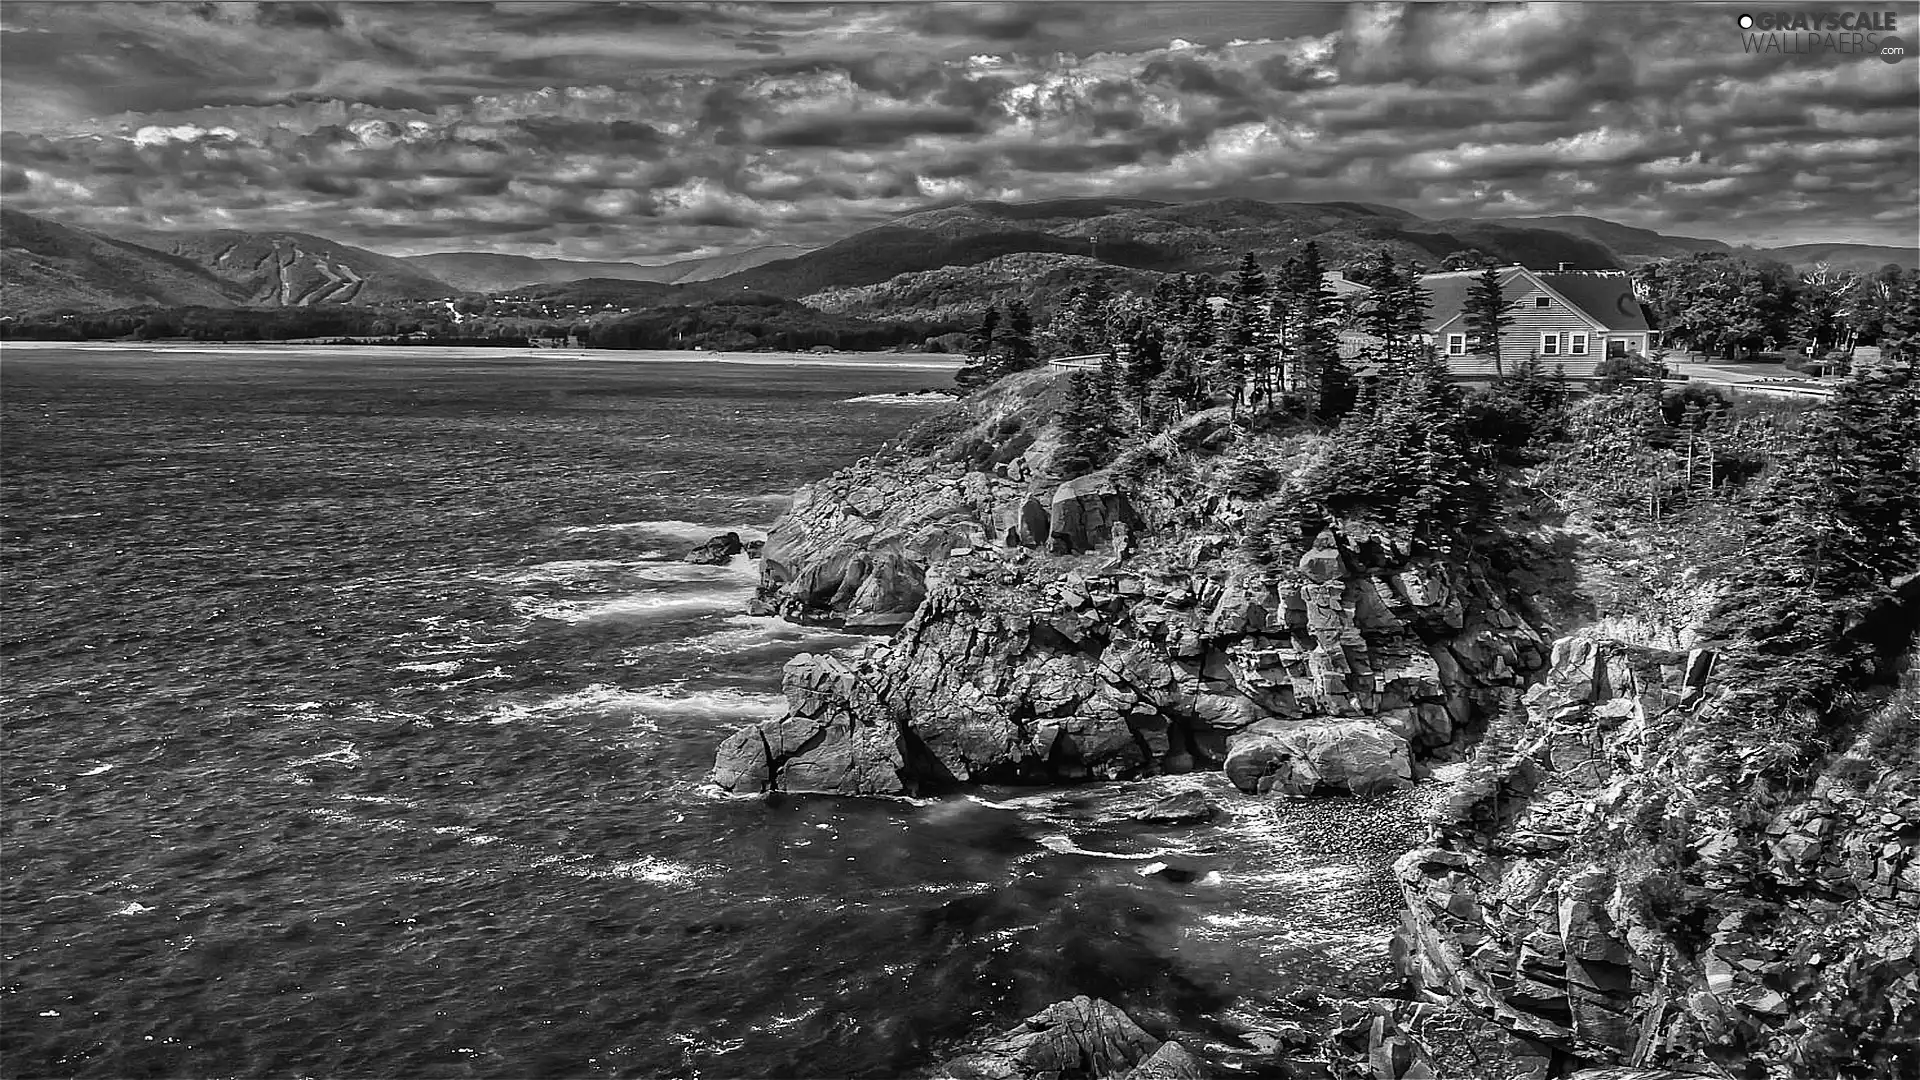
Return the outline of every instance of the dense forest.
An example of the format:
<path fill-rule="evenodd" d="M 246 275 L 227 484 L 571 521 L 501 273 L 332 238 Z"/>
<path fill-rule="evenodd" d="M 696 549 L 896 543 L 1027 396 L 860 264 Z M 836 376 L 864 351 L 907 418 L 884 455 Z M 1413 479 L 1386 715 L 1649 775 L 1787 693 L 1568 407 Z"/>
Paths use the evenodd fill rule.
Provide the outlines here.
<path fill-rule="evenodd" d="M 939 323 L 905 322 L 878 323 L 842 315 L 827 314 L 783 298 L 759 294 L 744 294 L 712 303 L 654 308 L 599 320 L 592 325 L 586 344 L 595 348 L 745 350 L 753 349 L 796 350 L 824 346 L 845 350 L 872 350 L 920 346 L 930 337 L 948 332 L 954 328 Z"/>

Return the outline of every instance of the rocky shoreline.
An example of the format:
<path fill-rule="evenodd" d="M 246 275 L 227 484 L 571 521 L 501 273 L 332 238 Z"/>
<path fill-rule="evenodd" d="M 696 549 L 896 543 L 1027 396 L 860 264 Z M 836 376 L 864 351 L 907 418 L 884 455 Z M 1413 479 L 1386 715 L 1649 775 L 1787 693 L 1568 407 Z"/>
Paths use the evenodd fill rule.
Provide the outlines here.
<path fill-rule="evenodd" d="M 980 783 L 1066 784 L 1218 769 L 1247 797 L 1364 796 L 1424 782 L 1440 766 L 1456 776 L 1425 845 L 1397 862 L 1406 907 L 1392 946 L 1399 985 L 1323 1009 L 1316 1030 L 1250 1034 L 1276 1075 L 1393 1078 L 1800 1076 L 1812 1061 L 1847 1060 L 1844 1040 L 1863 1040 L 1858 1075 L 1920 1061 L 1920 790 L 1910 769 L 1817 777 L 1780 812 L 1729 814 L 1700 800 L 1688 733 L 1732 709 L 1712 651 L 1684 646 L 1694 628 L 1647 618 L 1592 619 L 1565 602 L 1567 566 L 1515 557 L 1527 545 L 1426 547 L 1359 520 L 1324 522 L 1295 560 L 1261 563 L 1241 553 L 1243 503 L 1133 462 L 1064 482 L 1048 474 L 1046 432 L 1018 432 L 1018 393 L 973 404 L 965 425 L 934 452 L 866 462 L 801 490 L 764 547 L 756 612 L 885 633 L 852 656 L 801 655 L 783 670 L 786 713 L 739 729 L 718 748 L 712 782 L 729 793 L 924 794 Z M 1178 1043 L 1162 1044 L 1108 1004 L 1082 998 L 1055 1006 L 943 1067 L 950 1077 L 1202 1076 L 1208 1066 Z M 1211 435 L 1204 416 L 1148 449 L 1165 460 Z M 984 432 L 1004 449 L 986 463 L 951 460 Z M 1204 821 L 1204 805 L 1168 809 Z"/>

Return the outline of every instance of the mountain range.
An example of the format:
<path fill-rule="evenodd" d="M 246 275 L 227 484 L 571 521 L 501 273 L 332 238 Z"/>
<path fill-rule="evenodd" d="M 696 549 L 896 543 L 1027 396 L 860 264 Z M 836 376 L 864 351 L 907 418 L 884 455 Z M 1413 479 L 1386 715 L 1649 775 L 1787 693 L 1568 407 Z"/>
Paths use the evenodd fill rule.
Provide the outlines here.
<path fill-rule="evenodd" d="M 404 302 L 470 293 L 515 293 L 574 303 L 685 304 L 748 292 L 801 300 L 824 311 L 874 318 L 945 318 L 981 304 L 1102 279 L 1117 289 L 1140 287 L 1162 273 L 1229 273 L 1248 252 L 1273 267 L 1303 240 L 1315 240 L 1333 267 L 1350 266 L 1375 248 L 1386 248 L 1399 261 L 1437 265 L 1450 253 L 1473 250 L 1504 263 L 1606 269 L 1705 250 L 1866 270 L 1891 262 L 1920 267 L 1920 250 L 1849 244 L 1813 244 L 1768 250 L 1659 233 L 1583 216 L 1432 220 L 1400 209 L 1363 203 L 1272 203 L 1238 198 L 1174 204 L 1136 199 L 1063 199 L 1029 203 L 973 202 L 909 212 L 815 250 L 773 247 L 660 265 L 575 261 L 465 252 L 395 258 L 303 233 L 235 231 L 134 232 L 80 229 L 10 210 L 0 211 L 0 311 L 12 313 L 142 306 L 292 306 Z"/>
<path fill-rule="evenodd" d="M 790 245 L 774 245 L 726 255 L 681 260 L 663 264 L 642 264 L 620 261 L 584 261 L 472 252 L 449 252 L 406 257 L 405 262 L 461 291 L 497 293 L 532 285 L 551 285 L 590 279 L 606 279 L 677 284 L 690 284 L 724 277 L 765 263 L 800 256 L 808 249 Z"/>

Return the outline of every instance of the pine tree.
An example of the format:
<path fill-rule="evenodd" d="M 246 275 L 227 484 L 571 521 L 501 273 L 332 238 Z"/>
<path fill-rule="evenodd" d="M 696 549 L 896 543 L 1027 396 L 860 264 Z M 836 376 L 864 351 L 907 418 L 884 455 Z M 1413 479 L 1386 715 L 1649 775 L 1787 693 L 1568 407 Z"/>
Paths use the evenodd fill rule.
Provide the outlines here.
<path fill-rule="evenodd" d="M 1250 251 L 1243 258 L 1236 276 L 1231 298 L 1231 309 L 1222 350 L 1225 370 L 1234 390 L 1236 410 L 1242 391 L 1242 384 L 1250 379 L 1254 398 L 1270 398 L 1272 392 L 1271 375 L 1271 341 L 1270 308 L 1266 274 Z"/>
<path fill-rule="evenodd" d="M 1501 355 L 1501 343 L 1504 330 L 1512 324 L 1513 319 L 1505 314 L 1507 303 L 1501 291 L 1500 272 L 1489 263 L 1475 278 L 1467 294 L 1465 306 L 1465 323 L 1468 333 L 1468 348 L 1474 352 L 1489 357 L 1493 362 L 1496 375 L 1505 373 Z"/>
<path fill-rule="evenodd" d="M 963 394 L 974 392 L 997 378 L 991 356 L 1001 317 L 999 309 L 991 305 L 984 310 L 974 330 L 969 333 L 967 344 L 967 360 L 955 375 L 956 386 Z"/>
<path fill-rule="evenodd" d="M 1054 460 L 1055 466 L 1064 478 L 1074 478 L 1099 469 L 1111 462 L 1120 443 L 1121 433 L 1116 426 L 1093 378 L 1086 373 L 1075 371 L 1068 379 L 1060 409 L 1056 413 L 1063 440 Z"/>
<path fill-rule="evenodd" d="M 990 361 L 986 365 L 989 383 L 1010 374 L 1031 369 L 1037 362 L 1037 354 L 1032 337 L 1032 320 L 1024 301 L 1015 299 L 1007 302 L 1005 316 L 995 329 Z"/>

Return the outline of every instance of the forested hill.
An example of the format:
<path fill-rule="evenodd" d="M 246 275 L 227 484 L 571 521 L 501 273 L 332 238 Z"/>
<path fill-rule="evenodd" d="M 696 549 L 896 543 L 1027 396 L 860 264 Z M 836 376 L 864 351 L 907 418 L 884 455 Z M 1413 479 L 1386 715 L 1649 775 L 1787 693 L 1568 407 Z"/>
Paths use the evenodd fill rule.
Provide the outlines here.
<path fill-rule="evenodd" d="M 1564 231 L 1483 221 L 1429 221 L 1401 211 L 1353 203 L 1270 203 L 1238 198 L 1171 204 L 1086 199 L 1027 204 L 970 203 L 909 214 L 797 258 L 777 261 L 721 279 L 716 284 L 797 297 L 834 289 L 881 283 L 899 274 L 975 265 L 1022 252 L 1081 256 L 1118 267 L 1166 273 L 1227 273 L 1247 254 L 1275 262 L 1307 239 L 1318 243 L 1331 266 L 1341 267 L 1383 247 L 1399 260 L 1437 266 L 1449 253 L 1473 249 L 1499 261 L 1551 266 L 1564 261 L 1580 268 L 1619 268 L 1626 263 L 1602 243 Z"/>

